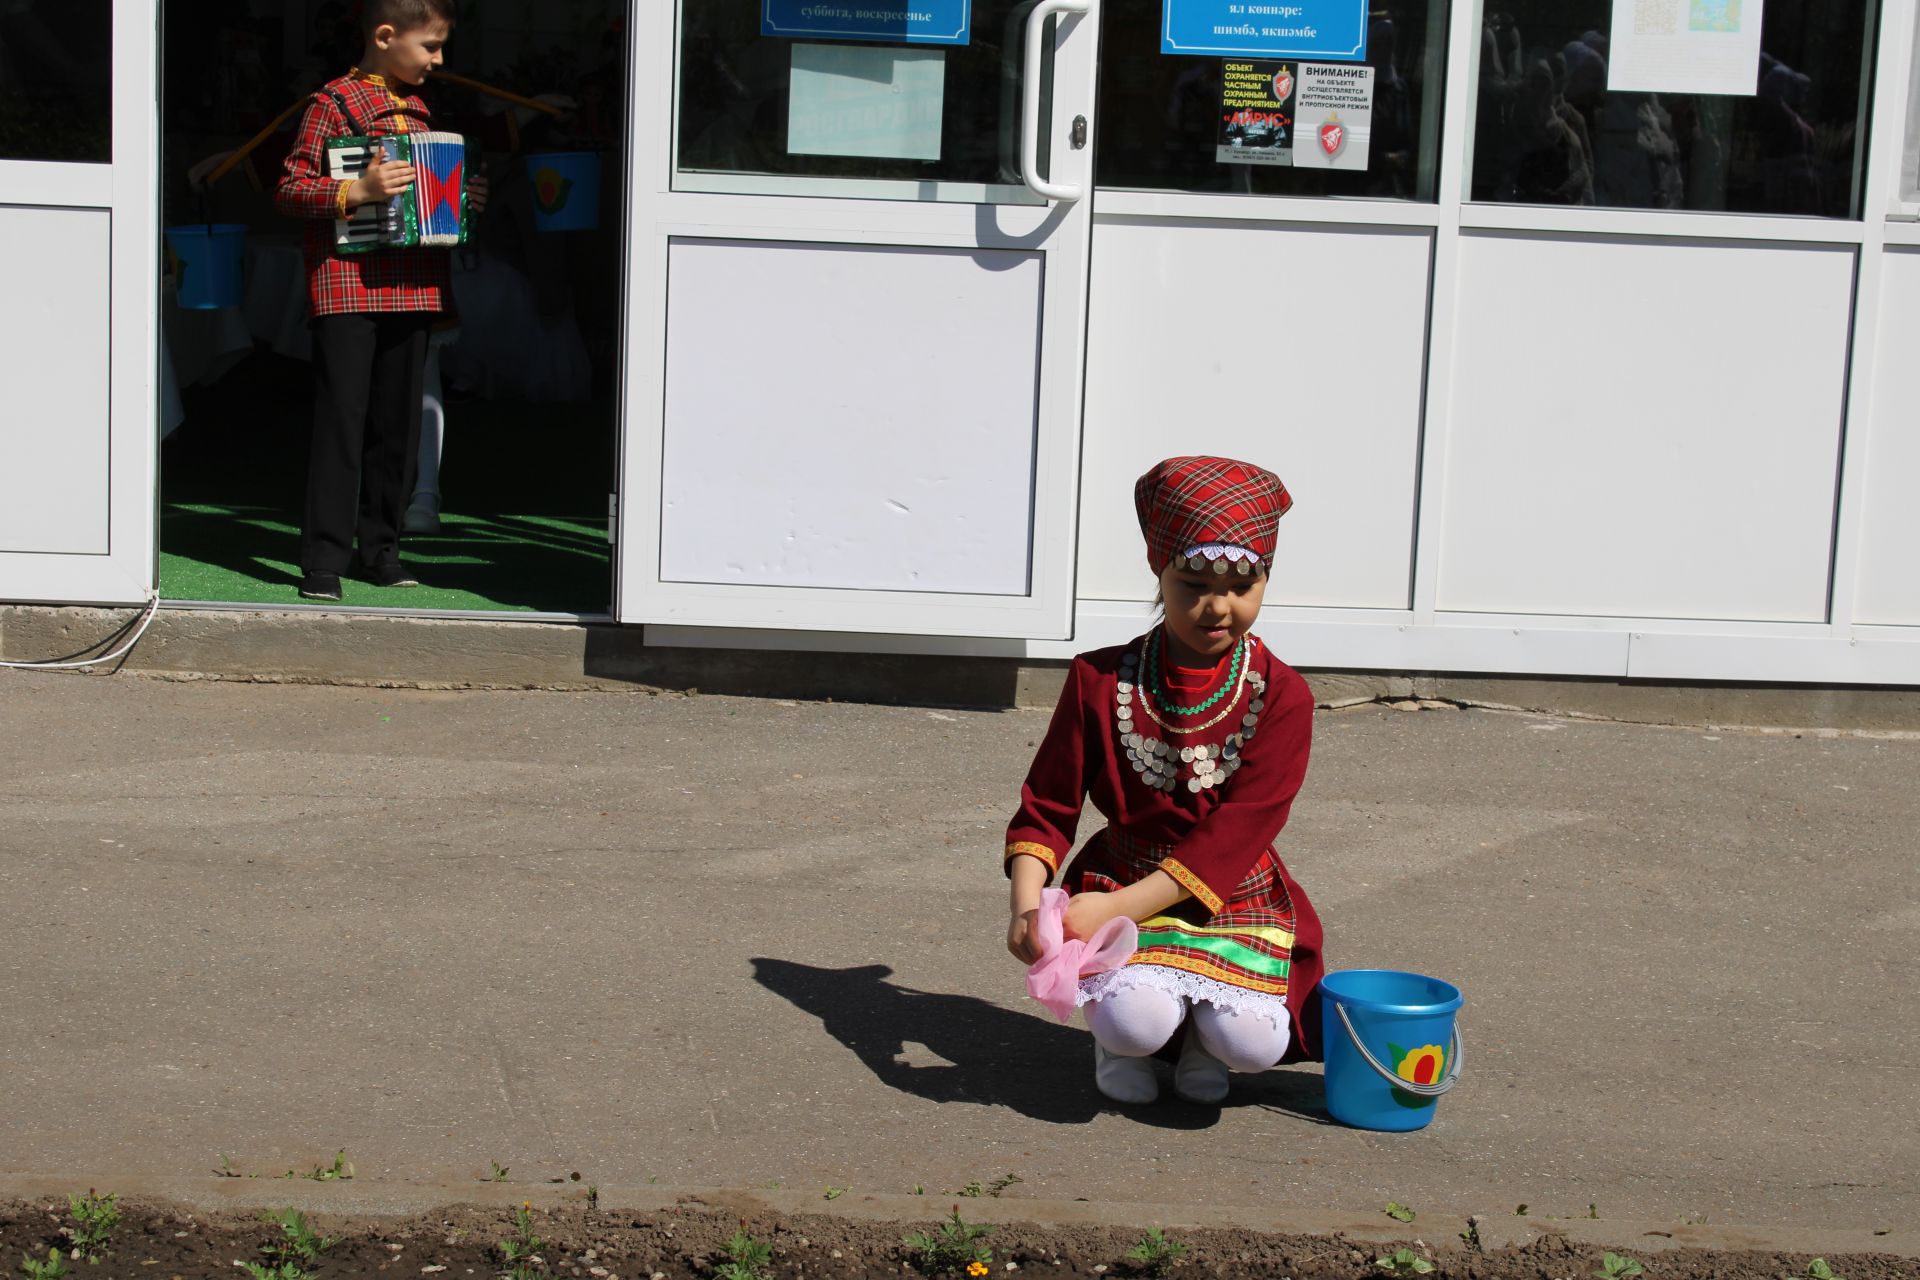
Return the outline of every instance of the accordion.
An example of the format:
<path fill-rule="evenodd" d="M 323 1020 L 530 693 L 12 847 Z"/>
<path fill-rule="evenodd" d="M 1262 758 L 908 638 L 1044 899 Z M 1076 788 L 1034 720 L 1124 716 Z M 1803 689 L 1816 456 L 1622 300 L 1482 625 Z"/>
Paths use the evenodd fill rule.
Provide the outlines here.
<path fill-rule="evenodd" d="M 345 218 L 335 219 L 334 251 L 347 254 L 379 250 L 453 246 L 466 243 L 469 233 L 469 212 L 466 194 L 467 161 L 465 140 L 461 134 L 442 132 L 417 133 L 329 139 L 326 145 L 327 174 L 335 180 L 355 180 L 363 174 L 377 149 L 388 160 L 409 163 L 416 169 L 414 185 L 387 200 L 362 205 Z"/>

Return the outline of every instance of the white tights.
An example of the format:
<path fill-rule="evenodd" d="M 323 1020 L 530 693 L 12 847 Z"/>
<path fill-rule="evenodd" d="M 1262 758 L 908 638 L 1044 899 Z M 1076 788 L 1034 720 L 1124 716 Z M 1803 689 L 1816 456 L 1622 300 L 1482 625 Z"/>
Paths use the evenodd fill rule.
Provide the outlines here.
<path fill-rule="evenodd" d="M 1115 992 L 1084 1006 L 1085 1019 L 1095 1039 L 1111 1054 L 1124 1057 L 1144 1057 L 1157 1051 L 1169 1041 L 1184 1019 L 1189 1019 L 1205 1050 L 1232 1071 L 1249 1073 L 1264 1071 L 1278 1064 L 1290 1042 L 1290 1026 L 1257 1013 L 1225 1011 L 1206 1001 L 1192 1001 L 1152 987 L 1135 987 Z"/>

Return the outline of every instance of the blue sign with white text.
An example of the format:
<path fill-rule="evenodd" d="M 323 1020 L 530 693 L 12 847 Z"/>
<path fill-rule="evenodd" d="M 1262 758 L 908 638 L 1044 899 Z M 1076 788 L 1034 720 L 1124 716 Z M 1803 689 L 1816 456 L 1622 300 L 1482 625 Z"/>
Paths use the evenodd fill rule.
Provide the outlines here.
<path fill-rule="evenodd" d="M 1340 60 L 1364 60 L 1368 26 L 1368 0 L 1164 0 L 1162 54 Z"/>
<path fill-rule="evenodd" d="M 761 35 L 766 36 L 964 46 L 970 42 L 971 0 L 762 0 Z"/>

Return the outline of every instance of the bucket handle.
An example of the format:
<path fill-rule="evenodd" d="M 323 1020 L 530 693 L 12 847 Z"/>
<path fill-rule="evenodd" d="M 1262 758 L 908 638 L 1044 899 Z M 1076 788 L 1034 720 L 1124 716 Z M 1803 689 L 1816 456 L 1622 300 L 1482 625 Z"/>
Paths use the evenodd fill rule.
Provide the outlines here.
<path fill-rule="evenodd" d="M 1431 1084 L 1424 1085 L 1405 1080 L 1378 1061 L 1365 1046 L 1355 1029 L 1344 1005 L 1336 999 L 1332 1003 L 1354 1047 L 1368 1066 L 1391 1086 L 1419 1097 L 1437 1098 L 1448 1092 L 1457 1084 L 1464 1058 L 1457 1025 L 1453 1028 L 1448 1056 L 1449 1069 L 1443 1078 Z"/>

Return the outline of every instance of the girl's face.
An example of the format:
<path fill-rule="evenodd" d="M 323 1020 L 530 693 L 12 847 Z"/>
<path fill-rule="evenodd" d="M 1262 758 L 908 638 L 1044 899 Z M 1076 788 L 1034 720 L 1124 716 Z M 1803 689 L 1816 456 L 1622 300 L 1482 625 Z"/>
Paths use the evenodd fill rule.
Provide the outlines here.
<path fill-rule="evenodd" d="M 1258 572 L 1245 576 L 1231 570 L 1224 575 L 1206 571 L 1177 570 L 1170 566 L 1159 575 L 1165 610 L 1165 626 L 1173 659 L 1182 666 L 1209 666 L 1228 652 L 1250 629 L 1262 605 L 1267 578 Z"/>

